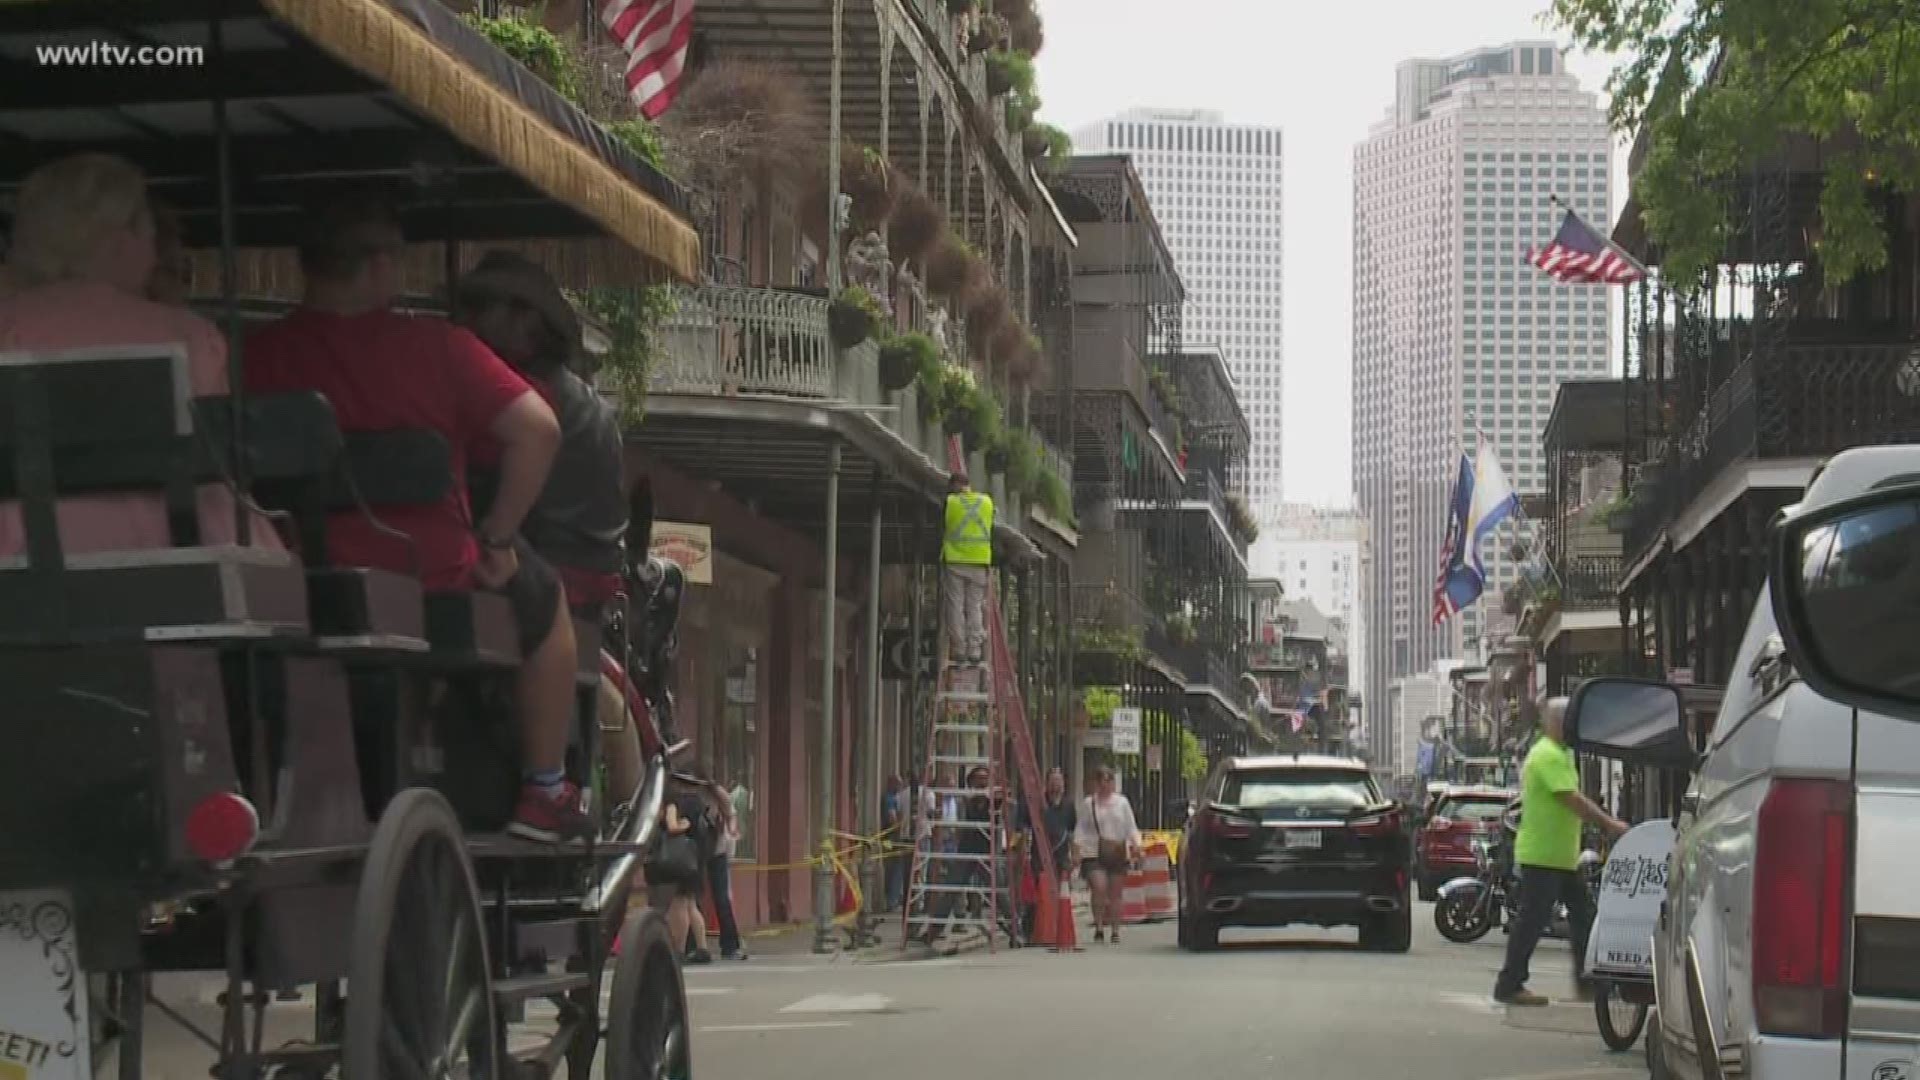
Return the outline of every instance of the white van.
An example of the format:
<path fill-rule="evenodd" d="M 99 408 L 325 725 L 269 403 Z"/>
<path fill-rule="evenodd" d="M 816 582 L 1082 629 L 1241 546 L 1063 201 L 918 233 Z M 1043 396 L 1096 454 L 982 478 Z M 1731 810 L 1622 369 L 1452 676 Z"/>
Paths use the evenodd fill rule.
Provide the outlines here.
<path fill-rule="evenodd" d="M 1678 813 L 1668 888 L 1653 942 L 1656 1013 L 1647 1038 L 1655 1076 L 1773 1080 L 1920 1080 L 1920 714 L 1920 446 L 1860 448 L 1834 456 L 1775 526 L 1770 578 L 1750 617 L 1722 704 Z M 1679 687 L 1609 677 L 1582 683 L 1568 709 L 1571 742 L 1651 764 L 1694 764 Z"/>

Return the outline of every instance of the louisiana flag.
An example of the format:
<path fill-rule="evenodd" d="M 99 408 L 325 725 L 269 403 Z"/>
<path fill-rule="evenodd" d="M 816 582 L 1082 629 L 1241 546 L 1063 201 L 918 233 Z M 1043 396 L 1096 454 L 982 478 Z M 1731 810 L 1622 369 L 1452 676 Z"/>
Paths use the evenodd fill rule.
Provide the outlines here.
<path fill-rule="evenodd" d="M 1493 448 L 1483 442 L 1473 458 L 1463 453 L 1459 460 L 1459 468 L 1449 502 L 1450 510 L 1433 597 L 1433 624 L 1438 625 L 1472 604 L 1483 594 L 1487 575 L 1481 554 L 1482 542 L 1519 509 L 1518 496 L 1506 478 Z"/>

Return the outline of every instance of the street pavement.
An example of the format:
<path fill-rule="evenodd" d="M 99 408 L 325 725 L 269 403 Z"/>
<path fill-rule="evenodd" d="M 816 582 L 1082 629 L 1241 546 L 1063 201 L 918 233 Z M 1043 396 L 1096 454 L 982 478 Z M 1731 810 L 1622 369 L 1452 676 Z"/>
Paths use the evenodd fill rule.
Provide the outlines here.
<path fill-rule="evenodd" d="M 698 1076 L 712 1078 L 777 1077 L 781 1080 L 824 1080 L 893 1075 L 932 1080 L 1071 1077 L 1075 1080 L 1341 1078 L 1407 1078 L 1421 1080 L 1616 1080 L 1644 1075 L 1639 1053 L 1610 1054 L 1595 1033 L 1590 1005 L 1571 1003 L 1509 1016 L 1488 997 L 1505 938 L 1497 932 L 1473 945 L 1452 945 L 1433 932 L 1430 907 L 1419 906 L 1414 951 L 1400 957 L 1360 952 L 1350 932 L 1228 933 L 1218 953 L 1195 955 L 1176 950 L 1172 923 L 1129 929 L 1122 942 L 1067 956 L 1033 949 L 890 964 L 784 956 L 688 970 Z M 1546 942 L 1535 964 L 1534 988 L 1559 998 L 1570 992 L 1569 957 L 1564 943 Z"/>
<path fill-rule="evenodd" d="M 1429 905 L 1417 909 L 1415 948 L 1406 956 L 1359 952 L 1351 931 L 1228 932 L 1218 953 L 1195 955 L 1176 950 L 1172 923 L 1127 929 L 1123 941 L 1063 956 L 1040 948 L 929 958 L 890 947 L 857 955 L 814 956 L 805 934 L 757 943 L 753 960 L 687 968 L 697 1076 L 710 1080 L 823 1080 L 891 1076 L 928 1080 L 1243 1080 L 1366 1078 L 1370 1080 L 1616 1080 L 1643 1076 L 1640 1053 L 1608 1054 L 1595 1031 L 1590 1006 L 1570 1002 L 1509 1015 L 1488 997 L 1505 938 L 1497 932 L 1473 946 L 1448 943 L 1433 931 Z M 148 1080 L 203 1080 L 208 1060 L 174 1024 L 150 1015 Z M 178 1009 L 211 1026 L 216 981 L 174 975 L 158 990 Z M 1568 947 L 1549 940 L 1536 958 L 1534 988 L 1559 998 L 1570 990 Z M 301 1002 L 273 1009 L 269 1044 L 310 1032 L 311 1009 Z M 508 1039 L 522 1045 L 541 1027 L 545 1006 L 536 1002 Z"/>

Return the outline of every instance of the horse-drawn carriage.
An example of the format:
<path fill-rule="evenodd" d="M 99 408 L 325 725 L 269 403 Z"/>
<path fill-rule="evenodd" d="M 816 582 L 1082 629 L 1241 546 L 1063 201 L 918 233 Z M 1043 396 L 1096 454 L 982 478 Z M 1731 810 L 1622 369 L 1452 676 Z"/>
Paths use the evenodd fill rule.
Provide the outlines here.
<path fill-rule="evenodd" d="M 582 845 L 539 844 L 502 835 L 520 781 L 509 686 L 520 657 L 510 610 L 493 593 L 425 590 L 413 576 L 328 563 L 326 517 L 440 500 L 452 478 L 447 446 L 426 432 L 343 433 L 318 395 L 192 398 L 181 346 L 160 342 L 78 352 L 0 352 L 0 499 L 19 503 L 26 553 L 0 566 L 0 1029 L 23 1054 L 0 1064 L 0 1077 L 87 1077 L 111 1049 L 122 1077 L 140 1077 L 155 974 L 194 971 L 224 979 L 217 1031 L 202 1032 L 226 1077 L 439 1077 L 586 1076 L 603 1041 L 608 1078 L 688 1076 L 691 1056 L 676 946 L 651 911 L 628 915 L 638 867 L 654 836 L 673 751 L 642 716 L 643 777 L 633 791 L 603 790 L 592 701 L 602 670 L 602 627 L 577 623 L 579 704 L 567 770 L 593 797 L 598 835 Z M 240 278 L 272 279 L 306 195 L 347 178 L 411 179 L 416 236 L 440 240 L 451 273 L 461 237 L 542 244 L 606 283 L 688 275 L 694 247 L 670 186 L 433 0 L 231 0 L 201 4 L 16 3 L 0 6 L 0 54 L 8 68 L 34 64 L 37 48 L 103 42 L 129 48 L 200 48 L 178 67 L 38 67 L 0 102 L 1 194 L 33 164 L 82 149 L 111 151 L 141 164 L 220 280 L 228 314 L 240 310 Z M 166 500 L 172 547 L 90 554 L 64 552 L 57 502 L 107 491 Z M 246 545 L 253 515 L 237 514 L 238 546 L 202 545 L 192 502 L 202 484 L 220 484 L 287 521 L 291 552 Z M 282 1046 L 265 1045 L 264 1016 L 295 993 L 313 1007 L 312 1031 Z M 553 1003 L 554 1031 L 510 1052 L 503 1031 L 534 1000 Z"/>

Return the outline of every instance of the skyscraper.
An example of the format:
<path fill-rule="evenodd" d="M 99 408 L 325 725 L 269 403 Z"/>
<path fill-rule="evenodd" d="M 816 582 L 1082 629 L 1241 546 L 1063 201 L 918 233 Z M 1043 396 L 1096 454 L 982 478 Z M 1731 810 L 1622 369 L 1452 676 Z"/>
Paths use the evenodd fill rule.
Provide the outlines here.
<path fill-rule="evenodd" d="M 1284 504 L 1274 507 L 1262 523 L 1260 537 L 1249 547 L 1248 560 L 1252 576 L 1279 580 L 1289 600 L 1307 600 L 1340 626 L 1347 642 L 1349 688 L 1365 692 L 1367 663 L 1367 642 L 1361 581 L 1368 564 L 1366 522 L 1352 511 L 1327 509 L 1298 504 Z"/>
<path fill-rule="evenodd" d="M 1382 702 L 1393 679 L 1429 670 L 1434 662 L 1478 643 L 1486 611 L 1516 572 L 1503 541 L 1484 553 L 1491 578 L 1482 602 L 1440 628 L 1431 625 L 1432 592 L 1445 525 L 1446 499 L 1460 453 L 1477 437 L 1493 442 L 1510 480 L 1523 494 L 1544 488 L 1539 439 L 1559 382 L 1606 376 L 1609 363 L 1606 288 L 1558 284 L 1522 261 L 1525 248 L 1549 241 L 1563 213 L 1556 196 L 1598 229 L 1608 225 L 1611 137 L 1596 96 L 1581 89 L 1550 41 L 1520 41 L 1443 60 L 1409 60 L 1397 66 L 1394 105 L 1355 150 L 1353 260 L 1353 464 L 1357 507 L 1370 523 L 1372 570 L 1367 586 L 1368 698 Z"/>
<path fill-rule="evenodd" d="M 1183 334 L 1188 341 L 1220 346 L 1252 428 L 1248 491 L 1250 501 L 1259 515 L 1281 502 L 1282 310 L 1281 240 L 1282 138 L 1277 128 L 1227 124 L 1217 111 L 1136 108 L 1075 135 L 1076 150 L 1129 154 L 1143 181 L 1188 292 Z"/>

